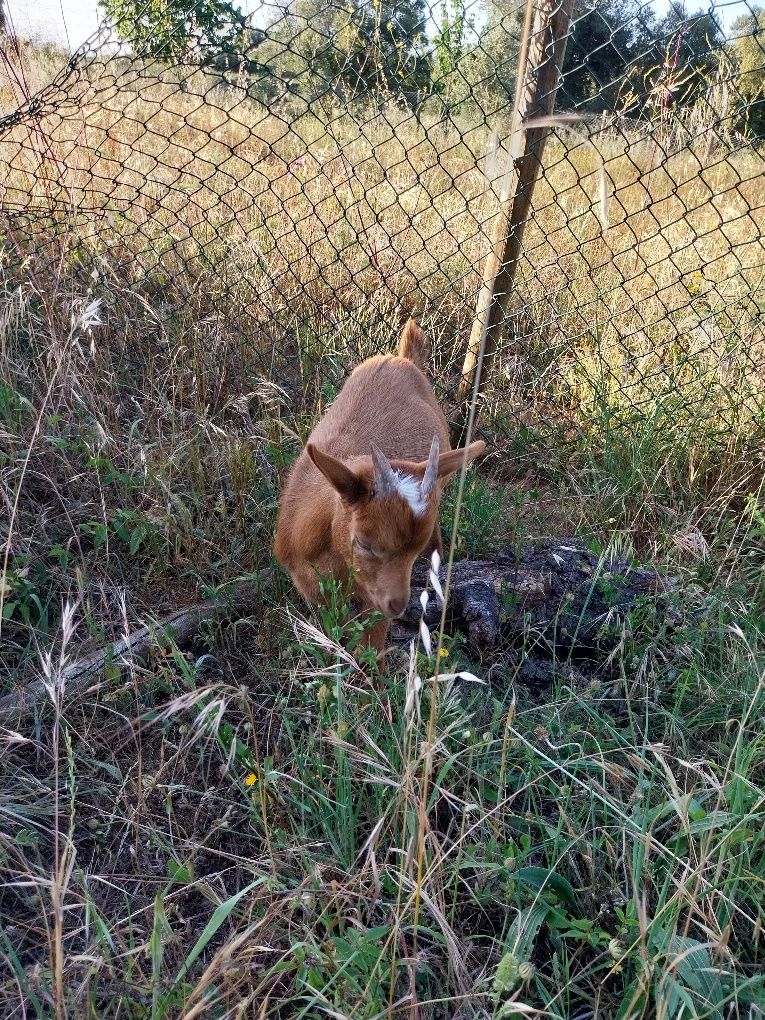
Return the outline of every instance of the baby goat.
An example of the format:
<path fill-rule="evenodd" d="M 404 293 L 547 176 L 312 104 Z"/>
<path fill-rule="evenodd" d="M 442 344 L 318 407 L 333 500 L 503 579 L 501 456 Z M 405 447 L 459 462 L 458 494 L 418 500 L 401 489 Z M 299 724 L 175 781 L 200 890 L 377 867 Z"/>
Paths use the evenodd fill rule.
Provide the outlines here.
<path fill-rule="evenodd" d="M 288 476 L 283 492 L 275 543 L 276 558 L 290 573 L 297 588 L 311 602 L 320 602 L 319 576 L 329 576 L 341 582 L 353 576 L 352 596 L 361 612 L 378 611 L 386 617 L 371 628 L 366 641 L 380 653 L 384 650 L 391 619 L 401 614 L 409 601 L 412 566 L 419 555 L 443 550 L 438 515 L 443 480 L 482 452 L 485 445 L 481 440 L 464 449 L 450 450 L 448 424 L 424 372 L 427 345 L 422 329 L 411 319 L 401 335 L 397 356 L 375 356 L 363 362 L 351 374 L 335 401 L 315 428 Z"/>

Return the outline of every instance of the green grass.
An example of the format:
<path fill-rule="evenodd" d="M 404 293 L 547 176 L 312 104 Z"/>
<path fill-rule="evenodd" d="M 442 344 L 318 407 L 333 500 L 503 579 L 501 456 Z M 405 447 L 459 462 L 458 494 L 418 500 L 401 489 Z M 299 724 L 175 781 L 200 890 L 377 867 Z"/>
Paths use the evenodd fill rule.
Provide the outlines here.
<path fill-rule="evenodd" d="M 35 298 L 15 306 L 2 338 L 5 502 L 16 511 L 6 541 L 3 637 L 4 690 L 43 674 L 51 687 L 33 726 L 23 721 L 4 731 L 0 840 L 4 1012 L 40 1017 L 345 1016 L 426 1016 L 555 1017 L 754 1016 L 765 1004 L 760 937 L 765 870 L 762 714 L 764 673 L 761 492 L 716 494 L 660 474 L 653 422 L 628 436 L 597 448 L 614 430 L 583 431 L 568 471 L 551 459 L 512 478 L 498 456 L 468 477 L 457 528 L 457 553 L 475 557 L 513 548 L 529 534 L 580 532 L 631 555 L 652 556 L 678 579 L 667 600 L 646 603 L 628 617 L 613 656 L 588 671 L 553 665 L 548 689 L 525 687 L 520 664 L 536 640 L 479 666 L 456 639 L 440 669 L 470 677 L 433 680 L 434 660 L 402 651 L 372 683 L 338 644 L 341 604 L 310 625 L 284 578 L 277 575 L 257 612 L 227 628 L 206 628 L 189 652 L 166 646 L 145 662 L 114 663 L 89 691 L 69 692 L 56 685 L 63 664 L 78 653 L 269 562 L 279 471 L 293 458 L 312 416 L 266 385 L 242 403 L 205 399 L 210 381 L 187 381 L 188 330 L 184 320 L 153 345 L 135 328 L 144 355 L 129 378 L 96 341 L 100 327 L 64 329 Z M 309 374 L 313 355 L 305 349 L 304 394 L 322 407 L 333 370 L 347 358 L 339 329 L 328 373 Z M 453 491 L 443 509 L 448 530 L 457 518 Z M 649 537 L 639 525 L 669 516 Z M 41 372 L 43 349 L 61 350 Z M 395 322 L 379 332 L 393 343 Z M 213 357 L 198 370 L 216 375 Z"/>
<path fill-rule="evenodd" d="M 584 537 L 593 549 L 652 564 L 672 577 L 666 595 L 641 602 L 621 623 L 612 652 L 588 662 L 551 661 L 546 685 L 525 680 L 524 659 L 539 652 L 536 633 L 475 662 L 463 639 L 447 635 L 439 676 L 422 650 L 401 650 L 371 679 L 341 647 L 343 607 L 337 592 L 323 613 L 309 613 L 277 569 L 251 613 L 227 626 L 206 626 L 188 650 L 157 642 L 146 660 L 113 661 L 85 691 L 60 685 L 67 662 L 270 564 L 280 478 L 353 363 L 394 346 L 404 315 L 414 308 L 432 339 L 435 386 L 450 409 L 493 201 L 447 125 L 430 151 L 424 126 L 401 124 L 389 109 L 362 126 L 347 115 L 323 153 L 327 118 L 295 123 L 276 151 L 298 141 L 310 153 L 300 181 L 260 158 L 264 207 L 245 219 L 254 181 L 243 182 L 234 207 L 172 207 L 177 191 L 124 213 L 87 238 L 65 220 L 37 226 L 26 247 L 11 225 L 0 269 L 0 695 L 42 677 L 49 688 L 36 714 L 0 720 L 0 1015 L 79 1020 L 250 1017 L 550 1018 L 587 1020 L 752 1020 L 764 1010 L 765 744 L 761 731 L 765 669 L 762 286 L 753 267 L 761 237 L 713 234 L 725 256 L 708 266 L 710 202 L 747 201 L 755 225 L 763 210 L 751 185 L 762 168 L 757 152 L 714 153 L 701 187 L 697 156 L 678 150 L 662 168 L 612 138 L 605 156 L 623 215 L 604 238 L 580 217 L 571 253 L 566 202 L 585 201 L 589 156 L 558 144 L 540 190 L 513 314 L 514 346 L 501 351 L 478 417 L 490 454 L 468 477 L 459 514 L 453 488 L 444 501 L 443 524 L 460 557 L 489 557 L 545 535 Z M 409 185 L 445 183 L 441 202 L 405 209 Z M 394 167 L 393 129 L 412 142 L 405 165 Z M 364 173 L 339 184 L 338 148 Z M 384 290 L 369 252 L 392 256 Z M 93 295 L 103 298 L 99 325 L 82 322 Z M 252 109 L 248 114 L 268 135 L 278 119 Z M 637 175 L 651 173 L 649 207 Z M 430 240 L 414 252 L 415 230 Z"/>
<path fill-rule="evenodd" d="M 135 667 L 103 693 L 63 700 L 60 713 L 46 711 L 36 739 L 18 737 L 4 777 L 4 949 L 14 975 L 3 988 L 8 1007 L 22 995 L 32 1016 L 55 1015 L 43 991 L 55 995 L 56 958 L 61 955 L 63 1001 L 74 1016 L 179 1017 L 199 1003 L 205 1016 L 221 1016 L 242 1001 L 268 1006 L 265 1015 L 405 1015 L 413 999 L 427 1015 L 522 1015 L 521 1003 L 565 1019 L 590 1009 L 603 1016 L 682 1015 L 722 1017 L 765 1001 L 759 932 L 765 871 L 762 712 L 763 670 L 762 624 L 732 596 L 700 589 L 683 591 L 663 620 L 650 611 L 633 620 L 607 678 L 573 687 L 562 670 L 545 702 L 534 704 L 511 677 L 499 684 L 427 679 L 433 663 L 412 659 L 371 685 L 316 629 L 299 627 L 300 653 L 284 633 L 288 669 L 259 652 L 284 613 L 273 608 L 187 657 L 176 650 L 147 669 Z M 66 907 L 59 936 L 52 925 L 54 901 Z"/>

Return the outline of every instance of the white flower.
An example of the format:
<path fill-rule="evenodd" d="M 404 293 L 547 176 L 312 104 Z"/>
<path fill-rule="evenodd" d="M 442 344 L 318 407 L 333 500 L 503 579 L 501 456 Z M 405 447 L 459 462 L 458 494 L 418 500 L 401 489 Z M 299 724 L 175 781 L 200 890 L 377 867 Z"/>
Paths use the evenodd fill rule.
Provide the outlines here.
<path fill-rule="evenodd" d="M 100 311 L 103 300 L 100 298 L 96 298 L 88 304 L 80 314 L 79 318 L 76 324 L 81 330 L 86 330 L 95 326 L 103 325 L 103 321 L 100 317 Z"/>

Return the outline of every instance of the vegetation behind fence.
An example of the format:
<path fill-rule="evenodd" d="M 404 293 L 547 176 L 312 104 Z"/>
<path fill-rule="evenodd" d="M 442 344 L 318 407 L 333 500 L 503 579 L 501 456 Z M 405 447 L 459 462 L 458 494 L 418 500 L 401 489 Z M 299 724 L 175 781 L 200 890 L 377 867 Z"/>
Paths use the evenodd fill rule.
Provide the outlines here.
<path fill-rule="evenodd" d="M 197 331 L 224 320 L 229 337 L 211 376 L 227 372 L 228 383 L 205 381 L 222 399 L 265 379 L 283 388 L 310 416 L 316 397 L 305 379 L 317 370 L 331 387 L 374 342 L 388 350 L 398 319 L 413 311 L 435 332 L 439 385 L 453 398 L 502 188 L 512 170 L 512 108 L 523 11 L 447 1 L 430 10 L 422 2 L 341 4 L 304 0 L 252 27 L 227 5 L 211 0 L 189 16 L 181 3 L 162 8 L 112 0 L 103 7 L 112 19 L 44 84 L 28 49 L 5 39 L 6 116 L 0 127 L 6 253 L 39 266 L 64 256 L 75 287 L 110 304 L 108 276 L 153 306 L 184 305 L 191 290 L 200 304 Z M 762 147 L 765 74 L 758 9 L 722 28 L 719 11 L 691 13 L 676 7 L 660 19 L 645 5 L 612 2 L 574 8 L 555 110 L 571 114 L 544 152 L 497 361 L 486 384 L 482 423 L 518 453 L 537 458 L 541 448 L 571 451 L 582 431 L 628 447 L 636 429 L 649 423 L 664 457 L 719 461 L 720 450 L 750 446 L 763 424 L 762 270 L 765 265 Z M 117 341 L 102 344 L 112 364 L 133 370 L 133 355 Z"/>

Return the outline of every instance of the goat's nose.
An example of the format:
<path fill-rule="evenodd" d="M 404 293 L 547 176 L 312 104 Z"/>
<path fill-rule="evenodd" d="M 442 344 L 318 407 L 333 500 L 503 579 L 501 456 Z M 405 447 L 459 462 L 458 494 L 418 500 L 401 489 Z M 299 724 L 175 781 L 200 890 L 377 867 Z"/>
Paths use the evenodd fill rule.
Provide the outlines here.
<path fill-rule="evenodd" d="M 391 617 L 398 617 L 404 610 L 407 604 L 408 600 L 407 598 L 399 596 L 388 600 L 388 612 Z"/>

